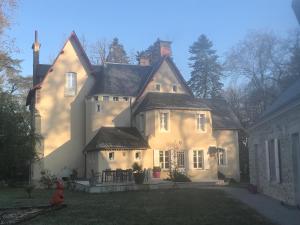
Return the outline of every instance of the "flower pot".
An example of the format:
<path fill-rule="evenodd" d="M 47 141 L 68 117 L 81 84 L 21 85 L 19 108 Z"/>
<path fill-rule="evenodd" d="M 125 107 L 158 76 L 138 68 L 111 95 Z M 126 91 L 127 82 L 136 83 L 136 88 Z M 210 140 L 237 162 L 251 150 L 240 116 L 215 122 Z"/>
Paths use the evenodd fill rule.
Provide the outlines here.
<path fill-rule="evenodd" d="M 160 178 L 160 171 L 154 171 L 153 174 L 153 178 Z"/>

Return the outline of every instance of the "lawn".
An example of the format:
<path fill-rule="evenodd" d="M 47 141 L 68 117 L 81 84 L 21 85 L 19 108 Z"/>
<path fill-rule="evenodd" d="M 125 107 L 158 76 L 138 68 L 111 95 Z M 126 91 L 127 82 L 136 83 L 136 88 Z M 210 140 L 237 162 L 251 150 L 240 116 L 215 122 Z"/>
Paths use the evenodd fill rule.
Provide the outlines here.
<path fill-rule="evenodd" d="M 272 223 L 250 208 L 245 205 L 230 198 L 222 190 L 196 189 L 164 190 L 99 194 L 92 194 L 65 191 L 65 203 L 69 206 L 61 210 L 52 212 L 35 218 L 24 224 L 29 225 L 91 225 L 95 224 L 108 225 L 157 225 L 173 225 L 177 224 L 186 225 L 252 225 L 271 225 Z M 53 191 L 43 190 L 34 190 L 32 199 L 28 199 L 23 189 L 0 189 L 0 207 L 21 206 L 27 205 L 46 204 L 51 196 Z"/>

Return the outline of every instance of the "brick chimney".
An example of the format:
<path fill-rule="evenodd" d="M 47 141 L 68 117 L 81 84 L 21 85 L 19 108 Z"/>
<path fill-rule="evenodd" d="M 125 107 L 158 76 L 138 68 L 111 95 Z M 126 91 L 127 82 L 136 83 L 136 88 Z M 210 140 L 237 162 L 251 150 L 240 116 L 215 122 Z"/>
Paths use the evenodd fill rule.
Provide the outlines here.
<path fill-rule="evenodd" d="M 171 56 L 172 54 L 171 47 L 171 43 L 170 41 L 166 41 L 158 40 L 159 41 L 160 53 L 160 54 L 162 57 L 167 56 Z"/>
<path fill-rule="evenodd" d="M 41 46 L 39 42 L 38 41 L 38 33 L 39 32 L 35 31 L 35 37 L 33 45 L 32 43 L 33 55 L 33 85 L 36 85 L 39 81 L 37 75 L 37 69 L 39 62 L 39 54 L 40 46 Z"/>

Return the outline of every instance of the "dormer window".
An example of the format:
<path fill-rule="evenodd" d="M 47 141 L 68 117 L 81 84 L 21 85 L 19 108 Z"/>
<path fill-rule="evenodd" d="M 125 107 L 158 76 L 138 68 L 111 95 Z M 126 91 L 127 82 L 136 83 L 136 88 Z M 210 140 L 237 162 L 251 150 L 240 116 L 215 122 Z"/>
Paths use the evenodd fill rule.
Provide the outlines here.
<path fill-rule="evenodd" d="M 175 83 L 172 87 L 173 92 L 175 92 L 176 94 L 177 90 L 177 85 Z"/>
<path fill-rule="evenodd" d="M 113 101 L 116 101 L 114 102 L 119 101 L 119 97 L 113 97 Z"/>
<path fill-rule="evenodd" d="M 156 90 L 156 91 L 160 92 L 161 90 L 161 85 L 160 84 L 156 84 L 155 88 Z"/>
<path fill-rule="evenodd" d="M 76 95 L 77 83 L 77 74 L 73 72 L 69 72 L 65 74 L 65 96 L 72 96 Z"/>
<path fill-rule="evenodd" d="M 94 100 L 97 101 L 98 101 L 98 96 L 94 96 Z"/>
<path fill-rule="evenodd" d="M 109 101 L 109 96 L 103 96 L 103 101 Z"/>
<path fill-rule="evenodd" d="M 123 97 L 123 101 L 127 101 L 126 102 L 128 101 L 128 97 Z"/>

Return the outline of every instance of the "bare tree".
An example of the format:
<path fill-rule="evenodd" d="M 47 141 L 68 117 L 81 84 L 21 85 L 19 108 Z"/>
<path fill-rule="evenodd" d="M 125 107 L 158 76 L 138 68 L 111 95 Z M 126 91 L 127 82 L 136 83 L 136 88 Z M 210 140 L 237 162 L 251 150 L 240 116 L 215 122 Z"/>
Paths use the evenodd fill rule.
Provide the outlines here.
<path fill-rule="evenodd" d="M 105 63 L 109 50 L 109 45 L 107 40 L 105 39 L 99 39 L 94 43 L 90 45 L 89 52 L 90 59 L 92 63 L 98 65 L 102 65 Z"/>

